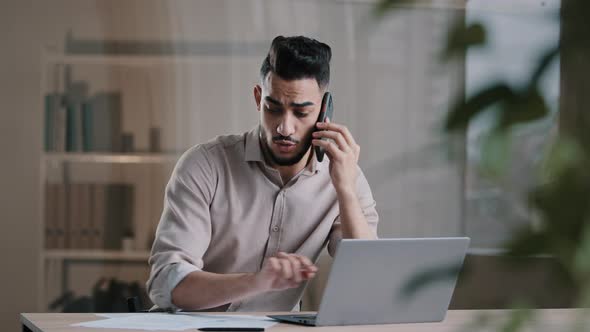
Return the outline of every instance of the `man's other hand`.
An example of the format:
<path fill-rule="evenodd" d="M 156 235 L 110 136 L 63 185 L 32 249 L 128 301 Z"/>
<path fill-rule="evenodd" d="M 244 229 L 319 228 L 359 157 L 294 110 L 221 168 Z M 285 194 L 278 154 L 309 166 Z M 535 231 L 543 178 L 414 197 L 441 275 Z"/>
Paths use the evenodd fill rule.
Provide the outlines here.
<path fill-rule="evenodd" d="M 264 261 L 261 271 L 255 273 L 255 281 L 260 290 L 265 291 L 281 290 L 285 289 L 298 287 L 303 282 L 312 279 L 315 275 L 318 269 L 307 257 L 295 254 L 288 254 L 280 251 L 276 256 L 270 257 Z"/>

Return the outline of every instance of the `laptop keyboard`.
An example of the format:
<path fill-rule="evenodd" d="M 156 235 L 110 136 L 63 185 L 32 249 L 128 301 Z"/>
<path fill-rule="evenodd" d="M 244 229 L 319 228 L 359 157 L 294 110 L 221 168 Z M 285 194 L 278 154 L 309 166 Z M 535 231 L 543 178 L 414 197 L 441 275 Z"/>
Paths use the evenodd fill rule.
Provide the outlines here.
<path fill-rule="evenodd" d="M 305 315 L 299 315 L 293 316 L 294 318 L 299 319 L 310 319 L 315 320 L 317 315 L 313 314 L 307 314 Z"/>

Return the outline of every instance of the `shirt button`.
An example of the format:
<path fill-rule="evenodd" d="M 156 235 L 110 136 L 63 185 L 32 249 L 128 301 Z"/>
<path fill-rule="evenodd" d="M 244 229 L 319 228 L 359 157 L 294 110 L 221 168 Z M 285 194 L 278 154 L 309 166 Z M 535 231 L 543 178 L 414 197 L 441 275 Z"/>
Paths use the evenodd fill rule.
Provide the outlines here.
<path fill-rule="evenodd" d="M 279 227 L 278 226 L 274 226 L 272 229 L 273 232 L 278 232 L 279 231 Z"/>

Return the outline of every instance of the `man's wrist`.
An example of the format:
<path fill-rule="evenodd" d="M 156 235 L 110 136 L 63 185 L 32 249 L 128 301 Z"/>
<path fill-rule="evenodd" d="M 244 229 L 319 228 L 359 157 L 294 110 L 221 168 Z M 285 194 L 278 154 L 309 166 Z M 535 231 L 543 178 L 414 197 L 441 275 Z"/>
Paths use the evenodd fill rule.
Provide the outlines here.
<path fill-rule="evenodd" d="M 249 285 L 251 285 L 252 289 L 256 292 L 262 292 L 267 291 L 262 275 L 258 272 L 255 272 L 251 273 L 246 273 L 245 278 L 246 278 Z"/>
<path fill-rule="evenodd" d="M 335 188 L 337 196 L 340 201 L 343 200 L 355 199 L 357 198 L 356 193 L 354 186 L 339 186 Z"/>

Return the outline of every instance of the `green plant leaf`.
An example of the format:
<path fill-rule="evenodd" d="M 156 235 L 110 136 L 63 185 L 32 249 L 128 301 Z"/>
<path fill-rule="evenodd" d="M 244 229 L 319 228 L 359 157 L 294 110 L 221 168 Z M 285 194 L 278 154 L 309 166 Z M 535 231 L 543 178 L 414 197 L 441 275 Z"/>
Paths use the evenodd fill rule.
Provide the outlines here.
<path fill-rule="evenodd" d="M 462 21 L 450 28 L 447 39 L 446 47 L 442 54 L 442 59 L 447 60 L 457 55 L 464 55 L 468 48 L 483 45 L 486 43 L 487 35 L 485 27 L 480 23 L 474 23 L 466 27 L 464 21 Z"/>
<path fill-rule="evenodd" d="M 551 47 L 542 54 L 538 61 L 536 69 L 533 72 L 529 81 L 530 85 L 529 88 L 537 88 L 538 83 L 546 71 L 549 67 L 557 58 L 559 54 L 559 46 L 556 45 L 555 47 Z"/>
<path fill-rule="evenodd" d="M 546 184 L 534 188 L 529 195 L 531 204 L 538 210 L 543 217 L 546 225 L 548 234 L 556 239 L 560 237 L 562 241 L 570 244 L 569 246 L 577 245 L 580 240 L 585 224 L 590 213 L 590 174 L 588 174 L 588 165 L 583 164 L 578 167 L 571 167 L 566 169 L 557 177 L 552 181 Z"/>
<path fill-rule="evenodd" d="M 530 123 L 541 119 L 549 114 L 549 109 L 543 97 L 536 88 L 523 94 L 507 100 L 508 102 L 501 109 L 501 113 L 499 126 L 503 128 L 507 128 L 511 126 L 526 123 Z"/>
<path fill-rule="evenodd" d="M 515 95 L 512 89 L 504 83 L 495 83 L 483 89 L 464 102 L 459 102 L 456 106 L 452 108 L 447 117 L 445 123 L 445 130 L 449 131 L 464 130 L 473 118 L 493 105 L 508 100 L 513 100 Z"/>
<path fill-rule="evenodd" d="M 373 8 L 373 16 L 379 19 L 383 17 L 395 9 L 395 7 L 414 5 L 417 0 L 380 0 Z"/>
<path fill-rule="evenodd" d="M 520 257 L 544 253 L 548 253 L 549 245 L 546 233 L 533 231 L 530 227 L 527 227 L 515 232 L 506 245 L 508 249 L 507 255 Z"/>
<path fill-rule="evenodd" d="M 504 174 L 510 158 L 510 137 L 508 131 L 498 130 L 494 130 L 486 136 L 485 135 L 482 147 L 482 160 L 481 165 L 482 171 L 492 177 L 499 177 Z"/>
<path fill-rule="evenodd" d="M 584 155 L 584 151 L 580 146 L 577 141 L 569 137 L 562 133 L 554 143 L 549 148 L 543 159 L 540 170 L 540 182 L 543 183 L 554 181 L 569 168 L 575 167 L 581 163 Z"/>
<path fill-rule="evenodd" d="M 448 280 L 453 280 L 462 269 L 462 264 L 457 265 L 455 264 L 448 264 L 431 268 L 415 275 L 409 280 L 405 284 L 401 291 L 401 295 L 406 298 L 409 298 L 413 296 L 421 289 L 433 283 Z"/>
<path fill-rule="evenodd" d="M 576 272 L 581 279 L 586 279 L 590 274 L 590 223 L 585 223 L 583 232 L 580 243 L 576 250 L 573 262 L 573 266 Z"/>
<path fill-rule="evenodd" d="M 525 326 L 532 318 L 533 314 L 532 310 L 528 309 L 517 309 L 512 311 L 509 318 L 504 325 L 500 329 L 501 332 L 515 332 L 519 330 Z"/>

